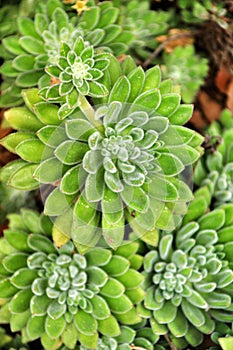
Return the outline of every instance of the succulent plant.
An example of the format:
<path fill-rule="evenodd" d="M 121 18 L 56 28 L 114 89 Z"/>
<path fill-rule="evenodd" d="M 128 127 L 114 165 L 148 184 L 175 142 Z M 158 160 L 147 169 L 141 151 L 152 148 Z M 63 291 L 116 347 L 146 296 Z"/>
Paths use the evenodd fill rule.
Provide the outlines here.
<path fill-rule="evenodd" d="M 47 67 L 46 71 L 55 83 L 40 90 L 40 95 L 47 101 L 61 101 L 65 99 L 65 101 L 59 110 L 59 115 L 62 119 L 71 114 L 78 105 L 79 99 L 78 100 L 79 94 L 94 97 L 102 97 L 108 94 L 108 91 L 104 84 L 100 83 L 99 79 L 103 76 L 103 72 L 109 64 L 108 55 L 103 53 L 95 54 L 93 46 L 86 46 L 83 39 L 80 35 L 75 42 L 73 47 L 69 47 L 66 43 L 61 43 L 60 56 L 54 64 Z"/>
<path fill-rule="evenodd" d="M 129 45 L 130 54 L 137 60 L 142 59 L 146 59 L 156 47 L 158 44 L 155 39 L 158 35 L 166 32 L 170 24 L 169 24 L 172 18 L 171 12 L 167 11 L 156 11 L 150 10 L 150 3 L 147 1 L 140 1 L 132 0 L 127 2 L 121 9 L 121 13 L 120 22 L 125 30 L 129 31 L 134 34 L 134 38 Z"/>
<path fill-rule="evenodd" d="M 163 60 L 162 70 L 164 78 L 168 78 L 172 79 L 173 83 L 176 84 L 181 85 L 181 93 L 182 99 L 185 103 L 189 103 L 193 102 L 198 91 L 200 87 L 203 83 L 208 71 L 208 60 L 197 55 L 193 45 L 188 46 L 184 47 L 177 46 L 172 53 L 164 53 Z"/>
<path fill-rule="evenodd" d="M 211 194 L 206 186 L 197 191 L 195 198 L 187 215 L 177 231 L 172 233 L 162 232 L 158 248 L 151 248 L 144 258 L 145 281 L 144 286 L 147 292 L 144 300 L 138 310 L 140 315 L 150 319 L 152 329 L 158 334 L 165 334 L 169 332 L 174 343 L 180 349 L 184 348 L 189 344 L 196 347 L 203 341 L 203 334 L 211 334 L 215 327 L 215 320 L 222 322 L 232 322 L 233 272 L 232 256 L 233 250 L 232 236 L 233 212 L 233 204 L 227 204 L 206 213 L 206 209 L 210 201 Z"/>
<path fill-rule="evenodd" d="M 208 185 L 212 193 L 214 206 L 217 206 L 227 202 L 233 202 L 233 151 L 232 142 L 233 132 L 233 128 L 231 128 L 218 135 L 214 134 L 212 137 L 210 129 L 210 136 L 206 136 L 210 143 L 209 148 L 205 154 L 200 160 L 197 165 L 194 174 L 194 180 L 197 185 Z M 215 142 L 217 142 L 217 146 L 213 147 Z M 212 132 L 214 132 L 214 127 L 212 127 Z"/>
<path fill-rule="evenodd" d="M 45 202 L 45 215 L 61 217 L 59 222 L 67 222 L 68 215 L 71 227 L 64 229 L 64 234 L 72 237 L 75 242 L 85 246 L 91 246 L 97 243 L 102 233 L 108 244 L 114 248 L 121 244 L 125 231 L 126 219 L 137 233 L 142 236 L 151 231 L 154 241 L 156 236 L 155 228 L 172 229 L 178 224 L 187 209 L 187 204 L 192 198 L 192 193 L 181 174 L 182 171 L 197 160 L 201 151 L 200 145 L 203 139 L 198 133 L 181 126 L 191 117 L 192 105 L 180 105 L 180 96 L 171 92 L 171 85 L 169 81 L 160 82 L 160 70 L 157 66 L 144 73 L 141 67 L 135 68 L 129 58 L 123 67 L 126 76 L 121 76 L 120 63 L 112 56 L 105 83 L 111 92 L 108 98 L 99 98 L 100 106 L 92 107 L 82 95 L 79 96 L 79 108 L 63 121 L 59 119 L 58 106 L 41 101 L 36 90 L 25 90 L 23 94 L 27 107 L 13 108 L 5 113 L 7 120 L 18 132 L 3 139 L 2 144 L 11 151 L 17 153 L 22 159 L 11 163 L 2 170 L 2 177 L 11 187 L 30 190 L 37 188 L 42 184 L 50 184 L 55 186 Z"/>
<path fill-rule="evenodd" d="M 51 222 L 44 216 L 40 216 L 35 212 L 24 209 L 20 214 L 10 214 L 9 219 L 9 229 L 5 230 L 4 237 L 0 239 L 1 264 L 0 281 L 0 298 L 5 299 L 5 303 L 2 307 L 0 313 L 5 315 L 5 323 L 9 323 L 13 332 L 22 330 L 23 341 L 27 342 L 40 338 L 45 349 L 54 349 L 61 340 L 68 348 L 73 349 L 78 340 L 83 347 L 96 348 L 99 334 L 109 337 L 115 337 L 120 335 L 120 324 L 132 325 L 141 321 L 134 306 L 144 298 L 144 292 L 139 286 L 144 278 L 137 270 L 142 262 L 142 257 L 136 254 L 139 244 L 130 242 L 114 251 L 99 247 L 91 249 L 85 256 L 78 254 L 71 240 L 60 248 L 56 248 L 51 239 Z"/>
<path fill-rule="evenodd" d="M 120 25 L 116 24 L 119 10 L 112 6 L 111 2 L 104 2 L 89 8 L 89 11 L 85 12 L 79 20 L 75 17 L 70 18 L 63 8 L 62 2 L 58 0 L 44 0 L 38 4 L 34 18 L 34 20 L 27 17 L 18 17 L 18 25 L 20 36 L 14 35 L 4 38 L 3 45 L 10 54 L 11 58 L 6 60 L 0 69 L 5 81 L 2 89 L 3 93 L 0 100 L 0 105 L 4 107 L 12 106 L 22 103 L 20 99 L 20 89 L 35 86 L 43 87 L 49 85 L 50 81 L 49 77 L 45 74 L 44 69 L 48 66 L 57 62 L 60 51 L 60 45 L 64 42 L 72 48 L 78 36 L 83 36 L 86 45 L 90 45 L 102 52 L 104 50 L 112 51 L 117 55 L 125 52 L 128 48 L 128 43 L 133 40 L 133 35 L 128 31 L 123 31 Z M 19 98 L 15 103 L 15 97 Z"/>
<path fill-rule="evenodd" d="M 225 29 L 228 25 L 226 20 L 227 12 L 226 5 L 223 1 L 219 0 L 215 1 L 207 0 L 202 0 L 198 2 L 194 0 L 178 0 L 178 4 L 182 10 L 181 14 L 184 21 L 190 23 L 200 23 L 204 21 L 212 20 L 217 22 L 221 26 Z"/>

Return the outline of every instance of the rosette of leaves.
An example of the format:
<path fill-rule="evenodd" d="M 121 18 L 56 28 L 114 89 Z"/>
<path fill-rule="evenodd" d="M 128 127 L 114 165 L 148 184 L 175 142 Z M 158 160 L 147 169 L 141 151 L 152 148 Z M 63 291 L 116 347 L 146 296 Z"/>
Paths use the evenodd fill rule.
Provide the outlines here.
<path fill-rule="evenodd" d="M 93 46 L 86 46 L 82 37 L 80 36 L 75 42 L 73 47 L 69 47 L 65 42 L 61 44 L 60 54 L 55 64 L 47 67 L 46 71 L 55 83 L 40 90 L 40 95 L 47 101 L 56 102 L 65 101 L 59 109 L 59 117 L 63 119 L 72 113 L 79 104 L 79 95 L 84 95 L 97 98 L 102 97 L 108 94 L 108 91 L 104 84 L 99 82 L 100 78 L 104 75 L 104 71 L 107 67 L 109 63 L 108 54 L 103 53 L 95 54 Z"/>
<path fill-rule="evenodd" d="M 5 299 L 5 303 L 0 310 L 1 315 L 4 315 L 5 323 L 9 323 L 13 332 L 22 331 L 22 338 L 25 343 L 39 338 L 45 349 L 55 349 L 61 342 L 70 349 L 74 348 L 78 340 L 83 347 L 95 349 L 98 343 L 99 335 L 110 337 L 115 337 L 121 334 L 120 324 L 135 324 L 141 321 L 134 306 L 144 298 L 144 292 L 139 286 L 144 278 L 137 270 L 142 262 L 142 257 L 137 254 L 138 244 L 130 242 L 114 251 L 102 248 L 94 248 L 84 256 L 77 253 L 73 243 L 69 241 L 59 249 L 55 247 L 51 239 L 51 222 L 47 218 L 29 210 L 23 209 L 21 215 L 11 213 L 10 218 L 9 229 L 4 231 L 4 237 L 0 239 L 1 264 L 0 279 L 0 298 Z"/>
<path fill-rule="evenodd" d="M 145 299 L 138 309 L 140 315 L 150 319 L 152 328 L 156 334 L 169 334 L 174 344 L 180 349 L 186 348 L 187 344 L 196 347 L 203 341 L 203 334 L 211 334 L 215 328 L 215 320 L 222 322 L 231 322 L 233 314 L 232 292 L 233 270 L 232 260 L 233 246 L 232 242 L 233 204 L 227 204 L 206 213 L 206 209 L 210 201 L 211 195 L 207 187 L 202 187 L 197 193 L 188 213 L 179 229 L 172 234 L 164 231 L 161 235 L 158 248 L 152 248 L 144 257 L 145 282 L 144 286 L 147 291 Z"/>
<path fill-rule="evenodd" d="M 90 10 L 84 13 L 77 24 L 77 17 L 70 18 L 63 8 L 62 2 L 58 0 L 49 0 L 38 3 L 34 19 L 21 16 L 18 19 L 18 28 L 20 35 L 12 35 L 3 39 L 3 45 L 11 57 L 5 61 L 0 70 L 4 78 L 3 93 L 0 99 L 0 105 L 4 107 L 19 105 L 22 101 L 20 94 L 21 89 L 36 86 L 42 87 L 49 85 L 49 78 L 44 71 L 45 67 L 50 65 L 56 63 L 59 57 L 61 43 L 66 43 L 72 47 L 79 36 L 83 36 L 86 43 L 97 48 L 101 51 L 106 50 L 111 51 L 118 55 L 125 52 L 128 48 L 128 44 L 132 39 L 132 33 L 122 30 L 120 25 L 116 24 L 119 10 L 112 5 L 111 2 L 104 2 L 90 8 Z"/>
<path fill-rule="evenodd" d="M 155 39 L 158 35 L 165 33 L 168 28 L 168 22 L 172 20 L 171 11 L 156 11 L 150 10 L 150 3 L 147 1 L 139 1 L 132 0 L 127 2 L 121 9 L 121 13 L 120 22 L 125 30 L 130 31 L 134 36 L 134 40 L 129 44 L 130 52 L 138 61 L 138 58 L 146 59 L 156 47 L 158 44 Z"/>
<path fill-rule="evenodd" d="M 190 46 L 183 47 L 177 46 L 172 53 L 165 53 L 164 51 L 163 60 L 162 71 L 165 78 L 170 78 L 176 84 L 181 86 L 181 92 L 182 100 L 186 103 L 190 103 L 194 101 L 196 94 L 203 83 L 206 76 L 208 72 L 208 59 L 201 57 L 195 53 L 194 45 L 188 45 Z"/>
<path fill-rule="evenodd" d="M 205 154 L 198 163 L 194 173 L 194 182 L 198 185 L 208 185 L 212 193 L 214 207 L 224 203 L 233 201 L 233 149 L 232 142 L 233 132 L 233 128 L 232 128 L 223 132 L 222 136 L 207 136 L 207 144 L 208 148 Z"/>
<path fill-rule="evenodd" d="M 6 117 L 11 126 L 19 131 L 1 140 L 4 146 L 19 155 L 22 159 L 11 163 L 2 169 L 2 177 L 10 186 L 26 190 L 37 188 L 43 184 L 50 184 L 55 187 L 46 200 L 45 205 L 45 215 L 60 217 L 61 222 L 70 222 L 70 226 L 63 230 L 65 234 L 72 237 L 75 242 L 86 246 L 96 244 L 102 233 L 108 244 L 113 247 L 120 245 L 125 234 L 125 226 L 128 221 L 135 231 L 141 236 L 150 231 L 155 245 L 156 237 L 155 228 L 173 229 L 187 210 L 187 204 L 192 198 L 192 193 L 180 175 L 183 170 L 196 161 L 200 155 L 202 138 L 199 134 L 182 126 L 191 117 L 192 105 L 180 105 L 180 95 L 172 93 L 170 81 L 161 82 L 159 67 L 150 68 L 145 74 L 141 67 L 137 67 L 129 57 L 122 68 L 117 60 L 112 56 L 105 82 L 111 92 L 107 98 L 97 99 L 102 105 L 94 109 L 81 94 L 79 101 L 80 108 L 62 123 L 58 115 L 59 106 L 40 101 L 36 90 L 28 90 L 23 93 L 27 107 L 14 108 L 6 112 Z M 122 69 L 126 75 L 122 77 Z"/>

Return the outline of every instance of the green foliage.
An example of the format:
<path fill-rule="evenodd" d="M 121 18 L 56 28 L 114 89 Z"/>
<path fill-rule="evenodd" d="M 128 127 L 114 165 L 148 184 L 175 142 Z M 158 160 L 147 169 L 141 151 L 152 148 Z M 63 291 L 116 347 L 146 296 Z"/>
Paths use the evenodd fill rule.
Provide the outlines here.
<path fill-rule="evenodd" d="M 202 58 L 195 53 L 194 47 L 192 45 L 184 47 L 177 46 L 172 53 L 164 53 L 163 60 L 162 71 L 165 78 L 170 78 L 176 84 L 181 86 L 181 92 L 182 100 L 186 103 L 190 103 L 194 101 L 196 94 L 203 83 L 208 71 L 208 62 L 206 58 Z"/>
<path fill-rule="evenodd" d="M 0 182 L 0 223 L 4 223 L 6 219 L 7 214 L 14 213 L 18 212 L 22 207 L 34 208 L 36 207 L 35 200 L 35 193 L 33 192 L 24 192 L 7 187 L 3 182 Z"/>
<path fill-rule="evenodd" d="M 224 205 L 205 214 L 205 207 L 200 212 L 200 190 L 195 197 L 190 213 L 184 218 L 184 222 L 177 231 L 173 233 L 162 232 L 158 248 L 150 248 L 144 259 L 145 280 L 144 287 L 147 291 L 145 299 L 138 311 L 142 317 L 149 317 L 152 329 L 159 334 L 164 334 L 168 332 L 176 339 L 179 348 L 184 348 L 189 344 L 195 348 L 203 341 L 203 334 L 211 334 L 215 327 L 215 321 L 228 322 L 232 321 L 232 291 L 233 271 L 232 256 L 233 250 L 231 229 L 232 225 L 233 204 Z M 195 221 L 190 217 L 199 211 Z M 183 340 L 183 346 L 180 345 Z"/>
<path fill-rule="evenodd" d="M 105 78 L 105 85 L 112 89 L 105 103 L 105 98 L 96 99 L 104 104 L 94 110 L 81 94 L 78 100 L 79 108 L 62 122 L 58 107 L 44 102 L 33 103 L 39 100 L 37 90 L 24 91 L 24 98 L 28 107 L 14 108 L 6 112 L 6 119 L 18 132 L 3 139 L 2 144 L 20 156 L 22 160 L 14 162 L 2 170 L 8 185 L 19 189 L 30 190 L 38 187 L 42 184 L 58 184 L 46 199 L 45 208 L 46 215 L 61 216 L 61 221 L 66 221 L 67 209 L 70 213 L 70 228 L 62 233 L 73 238 L 77 245 L 92 246 L 96 244 L 102 233 L 108 245 L 116 248 L 123 241 L 126 217 L 135 231 L 141 236 L 157 228 L 172 229 L 177 225 L 186 211 L 187 204 L 192 198 L 192 193 L 180 175 L 183 170 L 197 160 L 201 151 L 202 136 L 182 126 L 189 118 L 192 112 L 192 106 L 180 104 L 180 96 L 168 89 L 164 90 L 164 84 L 160 80 L 160 71 L 158 67 L 151 68 L 146 73 L 140 68 L 130 68 L 130 74 L 126 72 L 126 60 L 121 68 L 118 62 L 112 56 Z M 125 69 L 126 76 L 121 76 L 121 69 Z"/>
<path fill-rule="evenodd" d="M 150 10 L 150 3 L 147 1 L 141 1 L 131 0 L 121 7 L 121 13 L 120 22 L 125 30 L 129 31 L 134 34 L 134 38 L 130 44 L 129 43 L 130 53 L 137 61 L 138 58 L 145 59 L 150 55 L 150 51 L 154 50 L 158 44 L 155 39 L 158 36 L 166 32 L 169 26 L 172 19 L 172 15 L 171 11 L 154 11 Z"/>
<path fill-rule="evenodd" d="M 59 81 L 51 86 L 46 87 L 40 90 L 40 95 L 47 101 L 57 102 L 57 101 L 65 99 L 66 103 L 62 105 L 59 111 L 59 117 L 62 119 L 72 113 L 79 103 L 78 98 L 80 94 L 93 97 L 102 97 L 108 94 L 108 90 L 103 83 L 102 85 L 99 81 L 103 74 L 109 63 L 108 54 L 94 54 L 94 47 L 85 45 L 84 40 L 79 36 L 72 47 L 70 47 L 65 43 L 61 44 L 60 53 L 54 65 L 51 65 L 46 68 L 46 72 L 50 75 L 52 80 Z"/>
<path fill-rule="evenodd" d="M 205 0 L 198 1 L 192 0 L 178 0 L 178 4 L 182 10 L 181 14 L 184 21 L 188 23 L 201 23 L 209 20 L 216 21 L 221 27 L 226 28 L 228 25 L 226 20 L 227 12 L 224 1 L 218 0 L 217 1 Z"/>
<path fill-rule="evenodd" d="M 206 185 L 209 187 L 213 197 L 213 203 L 216 207 L 222 203 L 232 202 L 233 194 L 233 155 L 232 140 L 233 134 L 232 121 L 232 117 L 230 112 L 226 110 L 222 114 L 221 122 L 222 126 L 218 123 L 213 124 L 207 132 L 207 151 L 198 163 L 194 173 L 194 180 L 197 185 Z"/>
<path fill-rule="evenodd" d="M 218 322 L 215 328 L 215 330 L 212 334 L 211 337 L 212 341 L 218 345 L 218 346 L 215 347 L 211 347 L 210 350 L 216 350 L 220 349 L 227 350 L 231 350 L 233 338 L 233 331 L 232 327 L 230 328 L 228 324 Z"/>
<path fill-rule="evenodd" d="M 45 67 L 58 63 L 62 43 L 64 48 L 64 43 L 73 48 L 76 41 L 79 36 L 83 37 L 84 41 L 88 42 L 101 52 L 104 50 L 112 52 L 117 55 L 124 53 L 128 48 L 127 46 L 133 38 L 132 34 L 128 31 L 122 31 L 121 27 L 116 24 L 118 16 L 118 9 L 112 6 L 111 2 L 104 2 L 97 6 L 90 7 L 89 11 L 84 13 L 78 23 L 76 17 L 70 19 L 64 9 L 62 3 L 58 0 L 41 1 L 35 11 L 34 21 L 28 17 L 18 16 L 18 29 L 20 33 L 20 37 L 13 35 L 4 38 L 3 43 L 4 48 L 10 55 L 10 59 L 5 61 L 0 70 L 5 79 L 5 85 L 2 89 L 3 93 L 0 100 L 0 105 L 3 107 L 15 106 L 23 102 L 20 98 L 20 89 L 35 86 L 43 87 L 49 85 L 49 80 L 44 71 Z"/>
<path fill-rule="evenodd" d="M 161 345 L 157 344 L 159 337 L 153 333 L 152 329 L 145 327 L 145 322 L 139 327 L 133 327 L 121 326 L 121 333 L 119 336 L 110 338 L 105 336 L 100 337 L 97 344 L 96 350 L 103 350 L 101 349 L 110 350 L 130 350 L 134 348 L 134 346 L 136 350 L 138 346 L 140 349 L 151 350 L 155 349 L 162 350 L 166 349 Z M 74 350 L 89 350 L 90 348 L 77 344 Z M 68 347 L 62 346 L 60 350 L 68 350 Z"/>
<path fill-rule="evenodd" d="M 140 322 L 140 317 L 136 314 L 135 303 L 139 303 L 145 296 L 140 286 L 143 278 L 130 264 L 130 258 L 137 250 L 139 246 L 135 243 L 125 242 L 128 253 L 121 254 L 121 249 L 113 251 L 102 248 L 94 248 L 84 256 L 77 253 L 71 240 L 58 250 L 51 240 L 51 222 L 44 217 L 40 217 L 36 212 L 24 209 L 21 215 L 14 214 L 10 219 L 9 229 L 5 230 L 4 237 L 0 239 L 1 262 L 0 281 L 0 298 L 5 299 L 4 309 L 8 311 L 9 317 L 8 321 L 13 332 L 22 330 L 23 341 L 30 341 L 40 338 L 45 349 L 52 349 L 61 341 L 71 350 L 78 340 L 85 347 L 94 349 L 97 345 L 99 333 L 107 337 L 115 337 L 121 334 L 119 323 L 131 325 Z"/>
<path fill-rule="evenodd" d="M 1 327 L 0 328 L 0 346 L 1 350 L 28 350 L 29 348 L 30 347 L 26 344 L 22 344 L 21 338 L 19 335 L 15 335 L 14 337 L 7 335 L 5 329 Z"/>

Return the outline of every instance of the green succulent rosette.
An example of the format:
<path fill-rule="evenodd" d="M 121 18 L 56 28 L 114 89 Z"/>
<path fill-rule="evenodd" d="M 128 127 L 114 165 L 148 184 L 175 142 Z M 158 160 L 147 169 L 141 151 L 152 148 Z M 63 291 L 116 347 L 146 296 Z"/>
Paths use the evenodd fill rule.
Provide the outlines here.
<path fill-rule="evenodd" d="M 46 199 L 44 212 L 48 215 L 59 219 L 60 230 L 78 244 L 85 246 L 94 246 L 102 235 L 111 247 L 118 247 L 124 238 L 125 226 L 129 223 L 138 235 L 142 236 L 151 231 L 152 240 L 156 244 L 156 228 L 173 229 L 179 222 L 187 210 L 187 204 L 192 198 L 192 193 L 181 173 L 197 160 L 201 152 L 202 137 L 197 133 L 182 126 L 191 116 L 193 106 L 180 104 L 180 95 L 172 93 L 170 81 L 161 82 L 160 70 L 157 66 L 144 73 L 141 67 L 136 68 L 129 57 L 123 66 L 126 75 L 121 76 L 121 67 L 118 61 L 112 56 L 107 73 L 106 85 L 110 86 L 111 94 L 107 97 L 96 99 L 101 105 L 92 107 L 83 95 L 79 95 L 79 108 L 62 122 L 59 116 L 59 107 L 41 100 L 36 90 L 25 90 L 23 94 L 27 107 L 14 108 L 6 112 L 6 117 L 11 126 L 19 131 L 1 140 L 4 146 L 19 155 L 22 159 L 11 163 L 1 170 L 1 178 L 10 186 L 24 190 L 29 190 L 43 186 L 53 185 L 53 190 Z"/>
<path fill-rule="evenodd" d="M 93 46 L 86 46 L 82 37 L 78 37 L 73 46 L 74 47 L 69 47 L 66 43 L 62 43 L 59 56 L 54 64 L 49 66 L 45 69 L 51 78 L 55 83 L 40 90 L 40 94 L 46 101 L 53 102 L 61 102 L 62 104 L 59 110 L 59 117 L 63 119 L 72 113 L 79 104 L 79 95 L 83 95 L 93 97 L 101 97 L 108 95 L 108 91 L 104 84 L 100 83 L 99 80 L 104 76 L 104 70 L 108 67 L 109 63 L 108 54 L 104 53 L 95 54 Z"/>
<path fill-rule="evenodd" d="M 114 251 L 98 247 L 91 250 L 85 255 L 80 255 L 76 250 L 73 243 L 69 241 L 58 250 L 51 239 L 52 226 L 49 219 L 32 211 L 24 209 L 21 214 L 10 214 L 9 219 L 9 228 L 4 231 L 4 236 L 0 241 L 1 262 L 0 281 L 0 298 L 5 299 L 5 303 L 0 310 L 1 322 L 9 323 L 13 332 L 22 331 L 22 341 L 27 342 L 40 338 L 45 349 L 53 349 L 62 341 L 69 349 L 73 349 L 78 340 L 82 346 L 92 349 L 96 348 L 99 336 L 115 337 L 121 334 L 120 324 L 132 325 L 141 321 L 134 306 L 144 298 L 144 292 L 140 287 L 143 277 L 137 270 L 142 265 L 142 257 L 137 254 L 138 244 L 129 242 L 124 246 Z"/>
<path fill-rule="evenodd" d="M 172 14 L 170 10 L 164 11 L 155 11 L 150 9 L 150 2 L 146 1 L 139 1 L 132 0 L 126 2 L 125 6 L 123 6 L 121 1 L 121 11 L 120 22 L 124 29 L 124 30 L 129 31 L 134 35 L 134 39 L 129 44 L 129 51 L 132 56 L 138 61 L 140 56 L 141 59 L 146 59 L 151 55 L 151 51 L 155 50 L 156 46 L 158 46 L 158 42 L 156 41 L 156 37 L 166 32 L 166 31 L 171 24 L 172 18 Z"/>
<path fill-rule="evenodd" d="M 203 84 L 208 72 L 208 59 L 201 57 L 195 53 L 195 49 L 193 45 L 188 45 L 190 46 L 182 47 L 180 46 L 176 47 L 172 53 L 164 53 L 163 58 L 162 73 L 163 71 L 164 78 L 168 78 L 172 79 L 173 83 L 181 87 L 181 92 L 182 100 L 186 103 L 192 103 L 194 100 L 198 91 Z"/>
<path fill-rule="evenodd" d="M 217 135 L 216 133 L 212 134 L 211 129 L 209 134 L 207 130 L 207 146 L 208 148 L 204 156 L 200 160 L 197 164 L 194 174 L 194 181 L 198 186 L 203 185 L 208 185 L 213 197 L 212 201 L 214 206 L 218 206 L 224 203 L 233 202 L 233 148 L 232 144 L 233 132 L 233 128 L 230 129 L 223 131 Z M 212 130 L 213 132 L 215 128 L 213 126 Z M 217 146 L 214 145 L 217 141 Z"/>
<path fill-rule="evenodd" d="M 86 45 L 93 46 L 97 50 L 101 52 L 106 51 L 112 52 L 116 55 L 120 55 L 126 51 L 129 43 L 133 40 L 133 35 L 128 31 L 124 30 L 116 23 L 119 15 L 119 10 L 108 1 L 102 2 L 96 6 L 91 6 L 88 11 L 84 13 L 78 21 L 78 15 L 70 18 L 64 9 L 62 2 L 58 0 L 44 0 L 38 2 L 33 19 L 19 15 L 18 22 L 18 27 L 19 35 L 11 35 L 3 39 L 3 46 L 9 55 L 3 64 L 0 70 L 4 78 L 4 82 L 2 86 L 2 95 L 0 99 L 0 104 L 3 108 L 22 104 L 21 92 L 22 88 L 37 86 L 41 88 L 49 85 L 50 81 L 49 76 L 46 75 L 44 69 L 58 61 L 61 43 L 65 43 L 71 47 L 73 47 L 79 35 L 83 37 Z"/>
<path fill-rule="evenodd" d="M 147 292 L 144 300 L 138 309 L 140 315 L 150 319 L 151 326 L 156 334 L 165 334 L 169 333 L 174 344 L 180 349 L 186 348 L 187 343 L 196 348 L 203 340 L 203 334 L 210 334 L 214 331 L 216 321 L 223 322 L 231 322 L 233 314 L 232 300 L 233 294 L 233 274 L 232 255 L 233 251 L 232 232 L 233 204 L 225 204 L 214 210 L 205 212 L 210 202 L 210 194 L 207 186 L 197 191 L 195 198 L 188 213 L 179 229 L 173 233 L 161 232 L 158 248 L 151 248 L 144 258 L 144 269 L 145 281 L 144 286 Z"/>

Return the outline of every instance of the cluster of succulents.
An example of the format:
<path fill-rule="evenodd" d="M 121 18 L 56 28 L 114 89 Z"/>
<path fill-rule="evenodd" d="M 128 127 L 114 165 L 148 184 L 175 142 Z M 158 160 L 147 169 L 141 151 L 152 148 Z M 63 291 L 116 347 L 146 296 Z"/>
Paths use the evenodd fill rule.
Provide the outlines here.
<path fill-rule="evenodd" d="M 207 150 L 204 155 L 197 164 L 194 175 L 194 180 L 197 185 L 208 185 L 213 197 L 213 204 L 217 206 L 223 203 L 233 202 L 233 156 L 232 139 L 233 135 L 232 120 L 232 114 L 226 110 L 222 115 L 221 122 L 222 120 L 222 126 L 218 123 L 213 124 L 206 132 L 207 136 Z"/>
<path fill-rule="evenodd" d="M 175 85 L 180 85 L 182 99 L 185 103 L 189 103 L 193 102 L 198 91 L 203 83 L 206 76 L 208 72 L 208 59 L 200 57 L 195 53 L 194 45 L 190 45 L 185 47 L 178 46 L 174 49 L 172 53 L 164 53 L 162 69 L 165 78 L 171 78 Z"/>
<path fill-rule="evenodd" d="M 145 298 L 138 310 L 141 316 L 150 319 L 151 326 L 154 332 L 162 335 L 168 332 L 179 349 L 185 348 L 189 344 L 196 348 L 203 340 L 203 334 L 211 334 L 215 328 L 215 320 L 223 322 L 231 322 L 233 317 L 232 300 L 233 262 L 232 258 L 233 246 L 232 238 L 233 204 L 224 204 L 206 214 L 207 203 L 204 197 L 209 192 L 208 187 L 204 187 L 197 194 L 187 215 L 177 231 L 170 233 L 163 231 L 157 248 L 151 247 L 144 258 L 145 281 L 143 286 L 147 291 Z M 204 204 L 201 208 L 200 201 Z"/>
<path fill-rule="evenodd" d="M 70 240 L 59 249 L 52 243 L 52 228 L 50 220 L 44 216 L 40 216 L 35 212 L 25 209 L 19 214 L 9 214 L 9 227 L 4 233 L 4 237 L 0 239 L 1 264 L 0 279 L 0 298 L 5 300 L 1 311 L 4 312 L 13 332 L 21 330 L 24 343 L 39 338 L 45 349 L 53 349 L 61 340 L 68 348 L 72 349 L 78 340 L 84 347 L 95 348 L 98 342 L 99 334 L 109 337 L 117 337 L 120 333 L 120 323 L 129 325 L 139 323 L 141 319 L 137 314 L 135 306 L 144 298 L 144 291 L 139 287 L 144 277 L 138 271 L 143 258 L 137 254 L 138 244 L 130 242 L 114 251 L 98 247 L 92 249 L 84 256 L 79 254 Z"/>
<path fill-rule="evenodd" d="M 232 350 L 233 289 L 233 123 L 231 114 L 225 110 L 219 123 L 212 123 L 202 149 L 204 137 L 185 126 L 193 112 L 192 102 L 207 73 L 207 60 L 196 55 L 194 46 L 177 47 L 170 53 L 160 54 L 171 38 L 169 32 L 161 46 L 156 38 L 178 23 L 191 20 L 195 25 L 198 10 L 205 14 L 201 20 L 221 21 L 225 13 L 225 2 L 204 0 L 200 2 L 179 0 L 174 5 L 182 9 L 179 20 L 173 18 L 173 11 L 154 10 L 155 3 L 148 1 L 44 0 L 40 1 L 22 0 L 3 4 L 0 14 L 3 24 L 0 30 L 0 53 L 3 63 L 0 69 L 3 79 L 0 106 L 7 109 L 4 113 L 4 124 L 15 130 L 1 140 L 1 145 L 19 157 L 0 169 L 0 222 L 5 221 L 7 215 L 7 227 L 0 238 L 0 348 L 4 350 L 37 348 L 48 350 L 157 350 L 198 348 L 206 335 L 211 335 L 213 341 L 224 350 Z M 158 54 L 162 66 L 153 65 Z M 12 16 L 17 14 L 17 24 L 11 25 Z M 194 170 L 195 192 L 192 191 L 192 177 Z"/>
<path fill-rule="evenodd" d="M 187 210 L 187 204 L 192 198 L 192 193 L 181 174 L 185 168 L 192 165 L 199 157 L 203 138 L 197 133 L 182 126 L 189 118 L 192 112 L 192 106 L 180 104 L 180 95 L 171 92 L 171 85 L 161 81 L 159 67 L 151 68 L 146 73 L 139 67 L 130 71 L 127 75 L 116 77 L 107 101 L 94 109 L 82 94 L 78 98 L 78 108 L 62 122 L 59 106 L 42 101 L 36 89 L 26 90 L 22 93 L 27 107 L 15 107 L 4 113 L 8 122 L 17 132 L 4 138 L 1 143 L 11 151 L 19 155 L 21 159 L 11 163 L 3 170 L 3 177 L 7 180 L 9 185 L 18 189 L 29 190 L 37 188 L 42 184 L 50 184 L 54 186 L 45 203 L 45 215 L 56 216 L 71 215 L 71 227 L 65 234 L 73 238 L 76 243 L 93 247 L 98 241 L 102 231 L 106 241 L 112 248 L 120 245 L 124 237 L 126 216 L 134 228 L 141 234 L 146 231 L 152 231 L 156 228 L 170 229 L 175 227 Z M 116 61 L 112 59 L 111 64 L 115 65 Z M 90 229 L 87 234 L 86 226 Z"/>

